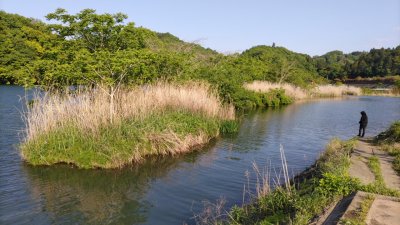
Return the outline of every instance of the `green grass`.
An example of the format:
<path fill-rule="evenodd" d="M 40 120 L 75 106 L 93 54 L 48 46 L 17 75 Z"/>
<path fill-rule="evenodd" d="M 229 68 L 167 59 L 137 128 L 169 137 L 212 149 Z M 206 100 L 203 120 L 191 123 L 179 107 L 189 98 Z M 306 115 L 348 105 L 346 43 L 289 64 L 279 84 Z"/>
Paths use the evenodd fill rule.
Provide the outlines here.
<path fill-rule="evenodd" d="M 242 86 L 233 86 L 225 91 L 228 92 L 222 91 L 221 96 L 226 102 L 232 102 L 237 110 L 246 110 L 258 108 L 271 107 L 279 107 L 279 106 L 291 104 L 294 100 L 285 94 L 285 90 L 281 89 L 275 89 L 270 91 L 266 93 L 260 93 L 244 89 Z"/>
<path fill-rule="evenodd" d="M 368 161 L 368 165 L 372 173 L 374 174 L 375 178 L 375 182 L 379 183 L 380 185 L 384 185 L 384 181 L 380 165 L 379 158 L 376 156 L 371 156 Z"/>
<path fill-rule="evenodd" d="M 388 152 L 389 154 L 390 155 L 394 157 L 393 163 L 392 165 L 394 170 L 400 175 L 400 121 L 396 121 L 385 131 L 379 134 L 375 139 L 376 142 L 380 145 L 382 150 Z"/>
<path fill-rule="evenodd" d="M 221 133 L 235 132 L 238 126 L 236 121 L 221 121 L 215 118 L 210 118 L 197 114 L 190 113 L 182 111 L 167 112 L 149 115 L 144 119 L 138 120 L 125 120 L 121 122 L 101 127 L 96 133 L 82 131 L 72 124 L 61 129 L 54 130 L 50 133 L 40 135 L 36 138 L 21 145 L 21 150 L 24 157 L 30 164 L 37 165 L 49 165 L 59 163 L 65 163 L 72 164 L 81 168 L 117 168 L 134 162 L 138 162 L 149 156 L 156 155 L 170 155 L 188 151 L 200 144 L 204 144 Z"/>

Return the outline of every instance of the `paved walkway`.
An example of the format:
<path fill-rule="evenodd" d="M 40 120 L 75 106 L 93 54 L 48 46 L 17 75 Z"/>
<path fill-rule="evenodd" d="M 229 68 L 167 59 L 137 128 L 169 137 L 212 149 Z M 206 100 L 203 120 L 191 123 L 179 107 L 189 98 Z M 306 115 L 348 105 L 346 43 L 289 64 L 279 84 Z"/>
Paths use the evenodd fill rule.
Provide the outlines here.
<path fill-rule="evenodd" d="M 368 166 L 368 159 L 374 155 L 374 153 L 373 149 L 370 145 L 365 142 L 363 142 L 359 141 L 351 157 L 351 163 L 349 171 L 350 176 L 355 177 L 360 179 L 360 180 L 363 184 L 367 184 L 371 183 L 375 181 L 375 177 L 373 173 L 371 171 Z"/>
<path fill-rule="evenodd" d="M 377 196 L 374 201 L 367 215 L 366 222 L 366 224 L 371 225 L 379 225 L 383 224 L 388 225 L 396 225 L 400 224 L 400 199 L 393 198 L 389 198 L 385 196 Z"/>
<path fill-rule="evenodd" d="M 385 183 L 388 188 L 395 189 L 400 191 L 400 178 L 392 167 L 392 162 L 394 158 L 384 151 L 380 151 L 377 147 L 370 144 L 371 140 L 366 139 L 359 140 L 351 158 L 351 164 L 349 172 L 351 176 L 356 177 L 360 179 L 362 183 L 367 184 L 372 182 L 376 179 L 373 174 L 370 170 L 368 166 L 368 158 L 373 156 L 377 156 L 380 162 L 381 169 L 383 178 Z"/>
<path fill-rule="evenodd" d="M 368 159 L 373 156 L 377 156 L 380 163 L 382 174 L 386 187 L 400 191 L 400 178 L 393 169 L 392 166 L 393 157 L 389 156 L 386 152 L 378 150 L 378 147 L 371 145 L 371 139 L 365 139 L 360 139 L 357 144 L 351 157 L 351 165 L 349 171 L 350 176 L 360 179 L 363 184 L 368 184 L 375 181 L 375 177 L 368 166 Z M 379 195 L 374 195 L 375 199 L 369 210 L 365 223 L 369 225 L 400 225 L 400 198 L 396 198 Z M 325 214 L 316 224 L 330 225 L 331 224 L 338 224 L 341 218 L 350 218 L 354 212 L 360 209 L 361 202 L 363 201 L 368 193 L 362 192 L 358 192 L 354 195 L 348 196 L 337 203 L 334 207 L 329 210 L 328 215 Z"/>
<path fill-rule="evenodd" d="M 373 174 L 368 167 L 368 157 L 377 156 L 380 163 L 382 175 L 386 186 L 392 189 L 400 190 L 400 178 L 392 167 L 393 157 L 389 156 L 387 152 L 381 151 L 375 146 L 370 144 L 371 140 L 369 139 L 363 139 L 359 140 L 351 158 L 351 166 L 349 172 L 351 176 L 359 178 L 361 182 L 367 184 L 373 182 L 375 179 Z M 396 225 L 400 224 L 400 204 L 399 199 L 376 195 L 376 197 L 367 215 L 366 224 L 371 225 L 378 225 L 383 224 L 392 225 Z M 353 201 L 352 205 L 359 205 L 358 201 Z"/>

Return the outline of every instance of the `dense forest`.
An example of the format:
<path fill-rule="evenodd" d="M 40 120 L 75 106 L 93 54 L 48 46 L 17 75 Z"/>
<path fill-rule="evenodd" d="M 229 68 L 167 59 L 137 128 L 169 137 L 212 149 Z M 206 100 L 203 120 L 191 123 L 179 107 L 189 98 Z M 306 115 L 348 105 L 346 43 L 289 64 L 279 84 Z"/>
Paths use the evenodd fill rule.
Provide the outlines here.
<path fill-rule="evenodd" d="M 268 46 L 256 46 L 238 54 L 224 55 L 194 43 L 187 43 L 168 33 L 158 33 L 142 27 L 138 27 L 132 22 L 126 22 L 127 16 L 121 13 L 113 14 L 96 14 L 95 10 L 85 9 L 73 16 L 63 9 L 58 9 L 46 16 L 48 24 L 38 20 L 0 11 L 0 84 L 39 85 L 46 87 L 59 87 L 67 85 L 102 83 L 108 85 L 119 83 L 132 84 L 142 84 L 161 79 L 178 81 L 193 80 L 204 80 L 217 87 L 221 96 L 225 101 L 232 102 L 239 108 L 246 108 L 264 104 L 266 96 L 259 96 L 244 89 L 242 84 L 255 80 L 265 80 L 275 82 L 288 82 L 306 88 L 311 85 L 326 82 L 326 78 L 330 79 L 360 76 L 382 76 L 400 74 L 400 46 L 394 49 L 383 49 L 347 54 L 337 51 L 331 52 L 319 57 L 314 57 L 293 52 L 282 47 Z"/>
<path fill-rule="evenodd" d="M 317 56 L 313 58 L 317 70 L 320 75 L 329 79 L 341 79 L 361 77 L 363 78 L 368 77 L 374 77 L 378 76 L 382 77 L 400 74 L 400 45 L 395 48 L 390 48 L 372 49 L 368 52 L 354 52 L 346 54 L 340 51 L 333 51 L 321 56 Z"/>

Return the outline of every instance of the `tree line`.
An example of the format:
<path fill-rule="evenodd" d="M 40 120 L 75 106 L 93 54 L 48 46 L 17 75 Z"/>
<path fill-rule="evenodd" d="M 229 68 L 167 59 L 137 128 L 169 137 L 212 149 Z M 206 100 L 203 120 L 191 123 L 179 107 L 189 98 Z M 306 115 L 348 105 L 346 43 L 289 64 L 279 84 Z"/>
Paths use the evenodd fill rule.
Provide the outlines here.
<path fill-rule="evenodd" d="M 379 53 L 356 53 L 346 54 L 334 52 L 318 57 L 314 57 L 293 52 L 283 47 L 271 46 L 256 46 L 241 53 L 225 55 L 208 48 L 204 48 L 198 44 L 185 42 L 168 33 L 158 33 L 142 27 L 138 27 L 132 22 L 127 22 L 127 15 L 122 13 L 110 14 L 97 14 L 93 9 L 85 9 L 74 15 L 61 8 L 46 16 L 47 23 L 38 20 L 0 11 L 0 83 L 30 86 L 35 85 L 55 88 L 67 85 L 91 85 L 100 83 L 111 87 L 117 84 L 133 85 L 149 83 L 160 79 L 180 82 L 187 80 L 204 80 L 215 86 L 224 100 L 233 103 L 240 108 L 247 108 L 265 104 L 270 97 L 245 91 L 242 84 L 256 80 L 265 80 L 273 82 L 288 82 L 305 88 L 315 84 L 326 82 L 326 77 L 330 79 L 345 76 L 347 68 L 352 68 L 352 74 L 363 76 L 385 71 L 387 73 L 398 73 L 398 54 L 399 48 L 386 50 L 383 58 L 378 57 Z M 374 69 L 364 74 L 364 62 L 369 67 L 379 67 L 379 70 Z M 277 92 L 274 97 L 283 98 L 281 94 Z M 390 63 L 379 63 L 382 60 Z M 386 69 L 390 64 L 390 70 Z"/>
<path fill-rule="evenodd" d="M 346 54 L 340 51 L 333 51 L 321 56 L 317 56 L 313 58 L 317 70 L 320 75 L 329 79 L 341 79 L 361 77 L 361 78 L 372 77 L 382 77 L 394 75 L 400 75 L 400 45 L 394 48 L 388 48 L 372 49 L 368 52 L 354 52 Z"/>

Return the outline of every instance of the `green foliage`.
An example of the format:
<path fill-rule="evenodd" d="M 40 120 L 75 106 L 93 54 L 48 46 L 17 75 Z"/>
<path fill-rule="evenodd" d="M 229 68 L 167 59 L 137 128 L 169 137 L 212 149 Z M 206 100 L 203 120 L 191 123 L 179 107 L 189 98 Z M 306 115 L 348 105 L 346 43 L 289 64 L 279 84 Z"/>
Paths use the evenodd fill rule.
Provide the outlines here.
<path fill-rule="evenodd" d="M 316 215 L 320 215 L 326 207 L 328 205 L 332 203 L 335 199 L 333 199 L 316 191 L 312 192 L 310 192 L 301 196 L 297 202 L 296 200 L 295 209 L 296 214 L 293 219 L 293 224 L 309 224 L 310 219 L 314 217 Z M 308 194 L 311 193 L 313 194 Z"/>
<path fill-rule="evenodd" d="M 292 52 L 282 47 L 257 46 L 244 51 L 242 55 L 262 62 L 265 68 L 262 72 L 264 79 L 258 79 L 261 80 L 267 80 L 280 83 L 285 82 L 292 83 L 303 88 L 308 87 L 311 82 L 319 83 L 321 80 L 318 75 L 315 67 L 312 62 L 312 58 L 307 55 Z"/>
<path fill-rule="evenodd" d="M 26 18 L 15 14 L 8 14 L 3 11 L 0 11 L 0 38 L 0 83 L 17 84 L 27 84 L 27 85 L 35 83 L 37 79 L 31 72 L 30 67 L 26 66 L 29 62 L 34 62 L 44 55 L 46 51 L 54 47 L 53 43 L 57 42 L 56 37 L 49 32 L 46 25 L 38 20 Z"/>
<path fill-rule="evenodd" d="M 324 173 L 322 178 L 319 181 L 319 186 L 317 187 L 317 191 L 326 196 L 346 196 L 353 192 L 353 191 L 357 190 L 360 185 L 360 184 L 359 180 L 352 178 L 349 176 L 340 175 L 336 174 L 328 173 Z"/>
<path fill-rule="evenodd" d="M 340 51 L 333 51 L 321 56 L 314 57 L 314 63 L 320 75 L 329 79 L 339 79 L 363 77 L 387 76 L 400 74 L 400 45 L 395 48 L 382 49 L 372 49 L 368 52 L 354 52 L 349 54 L 345 54 Z"/>
<path fill-rule="evenodd" d="M 289 193 L 284 189 L 279 187 L 270 194 L 262 198 L 255 204 L 250 205 L 242 207 L 233 207 L 230 213 L 231 219 L 237 224 L 276 224 L 291 220 L 288 214 L 291 211 L 297 197 L 294 193 Z"/>
<path fill-rule="evenodd" d="M 41 22 L 2 12 L 0 27 L 6 31 L 3 35 L 0 51 L 0 82 L 27 85 L 40 85 L 46 88 L 60 88 L 66 85 L 91 85 L 99 83 L 111 87 L 121 83 L 128 84 L 145 84 L 159 79 L 170 80 L 177 82 L 192 80 L 204 80 L 215 86 L 218 90 L 220 95 L 225 102 L 233 103 L 237 109 L 242 109 L 289 104 L 292 100 L 287 97 L 282 90 L 277 90 L 264 94 L 255 93 L 244 89 L 242 84 L 256 80 L 266 80 L 274 82 L 289 82 L 304 87 L 312 83 L 322 82 L 309 56 L 292 52 L 280 47 L 257 46 L 246 51 L 241 54 L 223 55 L 194 43 L 187 43 L 168 33 L 157 33 L 141 27 L 137 27 L 131 22 L 126 23 L 127 16 L 121 13 L 111 14 L 107 13 L 97 14 L 93 9 L 86 9 L 74 14 L 69 14 L 65 9 L 59 9 L 47 15 L 47 19 L 56 22 L 48 25 Z"/>
<path fill-rule="evenodd" d="M 344 142 L 337 139 L 333 139 L 327 146 L 325 151 L 320 157 L 316 163 L 317 168 L 321 175 L 325 173 L 338 174 L 343 175 L 347 174 L 347 170 L 350 165 L 350 156 L 351 152 L 355 145 L 355 140 L 351 140 Z"/>
<path fill-rule="evenodd" d="M 134 22 L 125 22 L 127 16 L 121 13 L 111 14 L 98 14 L 92 9 L 85 9 L 74 15 L 70 14 L 63 8 L 47 15 L 47 19 L 57 23 L 48 25 L 36 20 L 0 11 L 0 29 L 5 32 L 0 33 L 0 84 L 39 85 L 57 87 L 68 85 L 102 83 L 106 84 L 127 83 L 141 84 L 151 82 L 156 79 L 183 80 L 201 79 L 209 82 L 217 87 L 225 101 L 234 103 L 236 107 L 241 109 L 252 108 L 262 105 L 278 105 L 277 101 L 269 101 L 265 104 L 260 96 L 254 96 L 243 90 L 243 83 L 255 80 L 265 80 L 273 82 L 287 82 L 305 88 L 325 81 L 322 77 L 331 79 L 348 77 L 385 76 L 392 74 L 400 74 L 400 46 L 392 49 L 373 49 L 369 52 L 354 52 L 346 55 L 339 51 L 335 51 L 313 58 L 307 55 L 292 52 L 282 47 L 256 46 L 245 51 L 241 54 L 223 55 L 194 43 L 187 43 L 168 33 L 157 33 L 142 27 L 135 27 Z M 280 103 L 287 102 L 280 99 Z"/>

